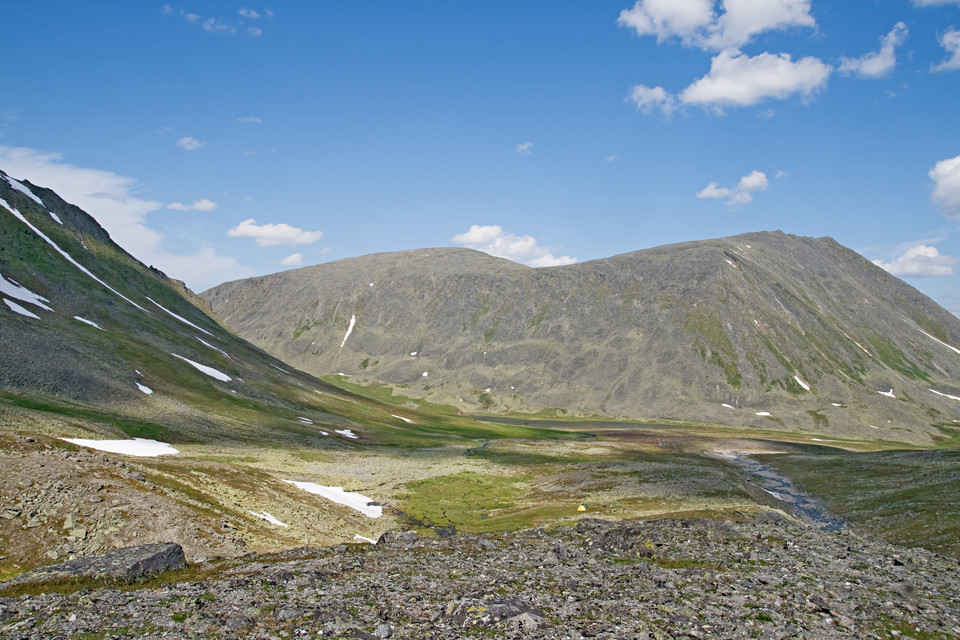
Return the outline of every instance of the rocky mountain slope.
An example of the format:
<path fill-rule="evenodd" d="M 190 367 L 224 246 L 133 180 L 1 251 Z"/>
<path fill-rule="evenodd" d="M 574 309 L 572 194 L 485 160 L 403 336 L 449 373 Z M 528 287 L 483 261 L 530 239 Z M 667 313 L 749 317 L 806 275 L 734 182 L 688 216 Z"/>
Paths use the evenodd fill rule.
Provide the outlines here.
<path fill-rule="evenodd" d="M 827 533 L 771 514 L 719 522 L 689 519 L 615 523 L 584 519 L 574 527 L 480 536 L 462 535 L 442 540 L 405 533 L 384 535 L 377 546 L 345 545 L 320 549 L 295 549 L 272 555 L 196 565 L 177 575 L 153 579 L 141 586 L 121 584 L 91 592 L 83 582 L 59 595 L 55 584 L 41 595 L 0 598 L 0 633 L 10 640 L 43 637 L 358 638 L 461 638 L 465 637 L 584 638 L 956 638 L 960 632 L 956 602 L 960 594 L 956 559 L 884 545 L 846 532 Z"/>
<path fill-rule="evenodd" d="M 434 249 L 370 255 L 220 285 L 202 294 L 222 320 L 254 344 L 314 375 L 345 374 L 355 382 L 377 381 L 393 386 L 402 395 L 451 404 L 466 413 L 515 412 L 701 422 L 764 429 L 799 431 L 821 436 L 929 444 L 954 433 L 951 428 L 960 413 L 960 320 L 908 285 L 833 240 L 766 232 L 661 247 L 568 266 L 534 269 L 466 249 Z"/>
<path fill-rule="evenodd" d="M 209 306 L 180 283 L 141 263 L 115 244 L 94 218 L 48 189 L 0 173 L 0 469 L 0 577 L 34 566 L 136 542 L 179 541 L 191 555 L 233 555 L 246 549 L 351 540 L 354 535 L 376 536 L 394 521 L 389 515 L 375 521 L 356 510 L 313 495 L 286 482 L 292 480 L 356 490 L 372 474 L 363 469 L 364 447 L 392 438 L 417 440 L 417 426 L 398 409 L 362 399 L 291 367 L 232 334 L 209 315 Z M 140 458 L 128 455 L 135 438 L 163 441 L 165 456 Z M 430 426 L 429 443 L 444 440 L 437 432 L 456 430 L 456 418 L 441 427 Z M 120 452 L 105 453 L 94 450 L 102 439 L 119 441 Z M 399 462 L 392 483 L 399 484 L 412 473 Z"/>

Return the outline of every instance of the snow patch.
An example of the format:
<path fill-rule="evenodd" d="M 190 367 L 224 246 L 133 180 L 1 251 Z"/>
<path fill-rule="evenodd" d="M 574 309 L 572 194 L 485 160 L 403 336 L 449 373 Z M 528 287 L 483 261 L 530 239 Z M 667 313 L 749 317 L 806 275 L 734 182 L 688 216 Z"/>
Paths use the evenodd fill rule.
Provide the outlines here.
<path fill-rule="evenodd" d="M 199 326 L 162 306 L 151 298 L 145 298 L 165 312 L 179 321 L 198 330 L 199 330 L 208 335 L 212 336 L 213 334 Z"/>
<path fill-rule="evenodd" d="M 136 384 L 139 390 L 143 393 L 147 395 L 152 395 L 153 391 L 152 389 L 138 382 L 136 382 Z"/>
<path fill-rule="evenodd" d="M 370 538 L 363 536 L 359 534 L 355 534 L 353 539 L 355 543 L 356 542 L 372 544 L 377 544 L 377 542 Z"/>
<path fill-rule="evenodd" d="M 340 348 L 342 348 L 350 335 L 351 334 L 356 322 L 356 316 L 352 315 L 346 332 L 341 343 Z"/>
<path fill-rule="evenodd" d="M 7 279 L 0 275 L 0 293 L 9 296 L 18 300 L 32 304 L 48 311 L 53 311 L 53 309 L 43 303 L 50 302 L 46 298 L 42 297 L 19 284 Z"/>
<path fill-rule="evenodd" d="M 731 405 L 726 403 L 722 403 L 721 406 L 730 409 L 734 409 L 736 408 Z"/>
<path fill-rule="evenodd" d="M 428 377 L 428 375 L 429 375 L 427 371 L 425 371 L 422 373 L 422 377 Z"/>
<path fill-rule="evenodd" d="M 29 311 L 20 305 L 6 298 L 3 298 L 4 303 L 13 311 L 21 315 L 39 320 L 41 318 L 39 316 Z"/>
<path fill-rule="evenodd" d="M 960 397 L 952 395 L 947 394 L 933 389 L 929 389 L 932 393 L 951 399 L 955 400 L 960 401 Z"/>
<path fill-rule="evenodd" d="M 280 371 L 284 373 L 289 375 L 291 373 L 290 372 L 278 366 L 271 364 L 271 366 Z"/>
<path fill-rule="evenodd" d="M 155 457 L 163 455 L 174 455 L 180 452 L 167 443 L 150 439 L 136 438 L 129 440 L 101 440 L 70 438 L 59 438 L 63 440 L 78 445 L 112 453 L 128 455 L 139 457 Z"/>
<path fill-rule="evenodd" d="M 231 377 L 224 373 L 211 367 L 195 362 L 174 353 L 170 353 L 175 357 L 180 359 L 186 362 L 201 372 L 215 379 L 225 382 L 232 381 Z"/>
<path fill-rule="evenodd" d="M 197 336 L 195 336 L 196 340 L 197 340 L 206 346 L 220 353 L 226 357 L 232 359 L 228 353 L 209 343 Z"/>
<path fill-rule="evenodd" d="M 45 206 L 41 200 L 27 187 L 18 181 L 6 175 L 5 178 L 11 187 L 19 191 L 41 206 Z"/>
<path fill-rule="evenodd" d="M 794 378 L 797 383 L 805 390 L 810 392 L 810 386 L 799 377 L 795 375 Z"/>
<path fill-rule="evenodd" d="M 960 355 L 960 349 L 957 348 L 938 339 L 930 334 L 926 332 L 921 329 L 917 329 L 922 333 L 933 340 L 950 349 L 956 353 Z"/>
<path fill-rule="evenodd" d="M 837 407 L 841 407 L 844 406 L 840 403 L 831 403 L 832 406 Z"/>
<path fill-rule="evenodd" d="M 297 420 L 304 424 L 308 424 L 312 426 L 313 422 L 311 419 L 304 417 L 301 416 L 297 418 Z"/>
<path fill-rule="evenodd" d="M 414 421 L 408 418 L 394 414 L 391 414 L 392 417 L 396 418 L 405 422 L 409 424 L 415 424 Z"/>
<path fill-rule="evenodd" d="M 878 391 L 879 394 L 888 397 L 892 398 L 896 398 L 893 388 L 889 389 L 891 390 L 885 392 L 883 391 Z"/>
<path fill-rule="evenodd" d="M 74 319 L 78 321 L 86 324 L 102 331 L 106 331 L 96 323 L 79 316 L 74 316 Z"/>
<path fill-rule="evenodd" d="M 852 337 L 845 333 L 843 334 L 849 339 L 866 354 L 871 357 L 873 357 L 872 354 L 859 343 L 852 338 Z"/>
<path fill-rule="evenodd" d="M 371 518 L 382 517 L 382 507 L 369 498 L 361 494 L 347 491 L 340 487 L 329 487 L 310 482 L 303 482 L 287 480 L 284 481 L 308 492 L 325 498 L 331 501 L 354 509 Z"/>
<path fill-rule="evenodd" d="M 349 429 L 344 429 L 342 430 L 335 430 L 334 432 L 347 438 L 354 439 L 359 439 L 359 436 L 357 435 Z"/>
<path fill-rule="evenodd" d="M 48 212 L 52 219 L 56 222 L 61 225 L 63 225 L 63 223 L 59 216 L 53 212 L 48 210 Z"/>
<path fill-rule="evenodd" d="M 257 517 L 267 521 L 275 525 L 280 526 L 285 528 L 289 526 L 278 519 L 266 511 L 256 512 L 252 511 L 248 512 Z"/>
<path fill-rule="evenodd" d="M 775 492 L 765 489 L 762 490 L 772 496 L 776 499 L 781 501 L 785 501 L 782 495 L 776 492 Z"/>
<path fill-rule="evenodd" d="M 763 417 L 769 417 L 773 415 L 769 412 L 761 411 L 760 412 L 756 412 L 755 415 Z"/>

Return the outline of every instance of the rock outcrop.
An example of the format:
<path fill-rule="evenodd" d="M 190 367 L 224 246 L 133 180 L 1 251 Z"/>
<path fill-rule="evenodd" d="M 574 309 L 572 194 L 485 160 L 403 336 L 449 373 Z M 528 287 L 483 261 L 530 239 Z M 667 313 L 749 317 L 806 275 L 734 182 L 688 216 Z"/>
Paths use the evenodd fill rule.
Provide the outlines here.
<path fill-rule="evenodd" d="M 132 580 L 139 578 L 186 567 L 186 560 L 182 547 L 175 543 L 161 543 L 126 547 L 99 554 L 74 559 L 65 563 L 35 569 L 4 583 L 0 583 L 0 588 L 16 584 L 35 583 L 77 578 Z"/>

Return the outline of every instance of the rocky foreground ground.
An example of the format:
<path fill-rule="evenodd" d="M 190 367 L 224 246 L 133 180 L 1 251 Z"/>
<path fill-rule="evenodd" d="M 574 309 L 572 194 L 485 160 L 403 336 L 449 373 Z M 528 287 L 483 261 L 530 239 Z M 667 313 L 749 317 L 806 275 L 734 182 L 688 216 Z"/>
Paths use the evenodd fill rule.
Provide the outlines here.
<path fill-rule="evenodd" d="M 486 536 L 459 535 L 442 539 L 407 533 L 386 533 L 377 544 L 294 549 L 278 553 L 205 563 L 137 586 L 112 584 L 66 593 L 0 598 L 0 637 L 9 638 L 201 637 L 206 638 L 389 638 L 531 637 L 558 638 L 960 638 L 960 562 L 922 550 L 898 548 L 844 531 L 826 532 L 773 514 L 738 515 L 728 520 L 580 521 L 577 526 Z"/>

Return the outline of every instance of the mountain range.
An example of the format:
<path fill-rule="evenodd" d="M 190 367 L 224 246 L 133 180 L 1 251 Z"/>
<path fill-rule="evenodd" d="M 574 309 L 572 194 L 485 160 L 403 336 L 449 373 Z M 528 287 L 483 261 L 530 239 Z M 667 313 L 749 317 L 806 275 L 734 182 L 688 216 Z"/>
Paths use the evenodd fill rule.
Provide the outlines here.
<path fill-rule="evenodd" d="M 711 423 L 751 429 L 797 431 L 847 439 L 929 444 L 950 433 L 960 407 L 960 320 L 912 287 L 829 238 L 799 237 L 776 231 L 664 246 L 567 266 L 531 268 L 469 249 L 443 248 L 368 255 L 222 284 L 203 293 L 215 314 L 242 337 L 296 367 L 321 377 L 336 374 L 352 384 L 386 384 L 398 395 L 453 405 L 464 413 Z"/>

